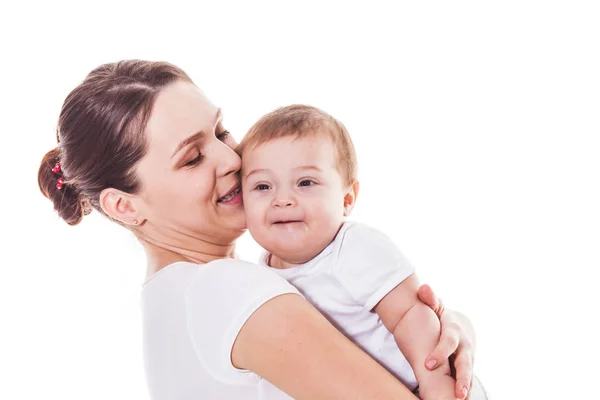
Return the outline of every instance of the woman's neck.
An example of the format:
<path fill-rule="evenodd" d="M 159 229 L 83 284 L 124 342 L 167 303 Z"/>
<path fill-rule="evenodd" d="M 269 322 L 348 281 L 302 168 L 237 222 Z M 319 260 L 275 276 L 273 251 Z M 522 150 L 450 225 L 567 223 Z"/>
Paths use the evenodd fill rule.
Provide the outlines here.
<path fill-rule="evenodd" d="M 222 243 L 218 243 L 214 240 L 210 241 L 202 238 L 194 237 L 185 237 L 184 240 L 175 240 L 165 237 L 161 238 L 155 237 L 158 235 L 145 235 L 139 231 L 135 234 L 144 247 L 147 255 L 148 266 L 147 271 L 147 279 L 163 268 L 173 263 L 183 261 L 201 264 L 207 263 L 215 260 L 227 258 L 234 258 L 235 244 L 237 237 L 226 240 L 222 240 Z"/>

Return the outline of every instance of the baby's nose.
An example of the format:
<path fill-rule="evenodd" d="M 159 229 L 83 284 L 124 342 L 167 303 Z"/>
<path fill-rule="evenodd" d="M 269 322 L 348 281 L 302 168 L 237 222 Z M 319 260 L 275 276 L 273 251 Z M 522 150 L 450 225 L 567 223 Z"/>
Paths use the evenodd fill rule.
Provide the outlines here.
<path fill-rule="evenodd" d="M 287 196 L 278 196 L 275 200 L 274 198 L 273 205 L 276 207 L 290 207 L 295 205 L 296 204 L 295 200 L 291 197 Z"/>

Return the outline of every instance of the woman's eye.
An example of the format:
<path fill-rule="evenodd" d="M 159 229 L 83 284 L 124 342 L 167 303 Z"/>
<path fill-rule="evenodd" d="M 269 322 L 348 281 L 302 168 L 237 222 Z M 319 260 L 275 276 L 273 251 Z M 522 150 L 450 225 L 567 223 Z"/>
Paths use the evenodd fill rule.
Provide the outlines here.
<path fill-rule="evenodd" d="M 299 184 L 300 187 L 305 186 L 303 187 L 311 186 L 316 184 L 317 183 L 311 180 L 305 179 L 307 180 L 302 180 Z"/>
<path fill-rule="evenodd" d="M 218 134 L 217 133 L 217 138 L 222 141 L 223 141 L 229 136 L 230 132 L 226 130 L 225 130 Z"/>
<path fill-rule="evenodd" d="M 255 190 L 262 191 L 268 190 L 270 189 L 269 185 L 265 184 L 259 184 L 255 186 Z"/>
<path fill-rule="evenodd" d="M 203 157 L 203 155 L 199 153 L 196 157 L 188 161 L 184 164 L 184 167 L 191 167 L 197 165 L 202 161 Z"/>

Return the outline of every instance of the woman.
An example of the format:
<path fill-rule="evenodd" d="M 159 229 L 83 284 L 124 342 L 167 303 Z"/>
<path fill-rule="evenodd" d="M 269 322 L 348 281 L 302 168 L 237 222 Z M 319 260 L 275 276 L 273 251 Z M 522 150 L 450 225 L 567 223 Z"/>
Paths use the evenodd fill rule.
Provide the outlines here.
<path fill-rule="evenodd" d="M 58 147 L 47 153 L 40 166 L 38 180 L 41 191 L 52 201 L 57 212 L 68 224 L 75 225 L 93 208 L 132 231 L 145 248 L 148 260 L 147 279 L 143 289 L 146 371 L 152 397 L 156 399 L 289 399 L 280 389 L 295 398 L 416 399 L 405 387 L 336 330 L 286 282 L 262 267 L 234 259 L 235 240 L 246 230 L 238 173 L 241 160 L 233 150 L 236 144 L 223 125 L 220 110 L 208 100 L 183 71 L 171 64 L 142 61 L 123 61 L 98 67 L 66 98 L 59 119 L 57 134 Z M 429 288 L 422 287 L 420 297 L 439 314 L 442 324 L 442 337 L 427 366 L 431 368 L 454 352 L 457 375 L 457 397 L 464 398 L 471 382 L 474 335 L 468 321 L 458 314 L 443 309 Z"/>

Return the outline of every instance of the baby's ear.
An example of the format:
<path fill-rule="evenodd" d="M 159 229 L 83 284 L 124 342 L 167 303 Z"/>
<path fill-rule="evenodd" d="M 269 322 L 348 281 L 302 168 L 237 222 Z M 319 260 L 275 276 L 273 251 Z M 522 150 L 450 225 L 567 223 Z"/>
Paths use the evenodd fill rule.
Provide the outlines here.
<path fill-rule="evenodd" d="M 355 181 L 348 189 L 344 197 L 344 216 L 349 216 L 355 204 L 359 191 L 359 182 Z"/>

